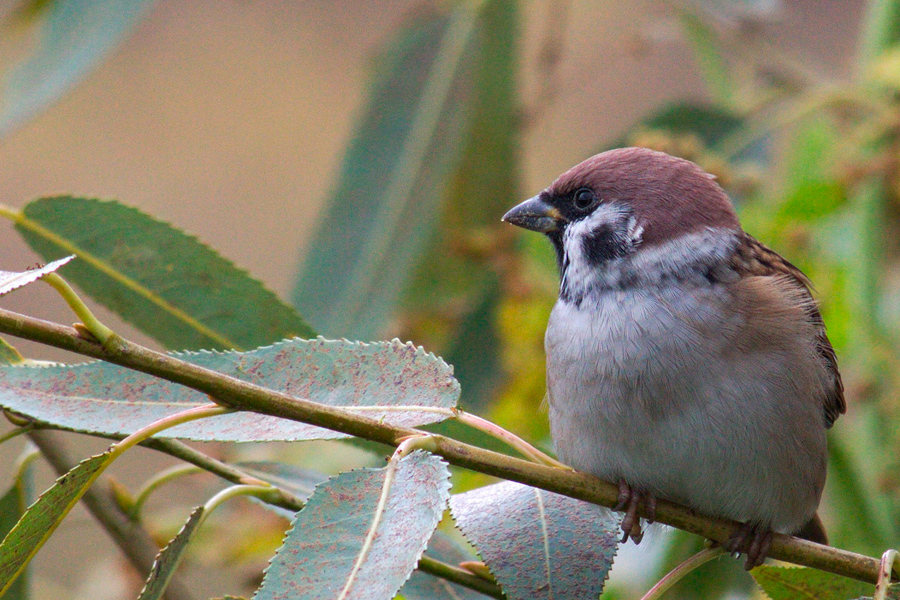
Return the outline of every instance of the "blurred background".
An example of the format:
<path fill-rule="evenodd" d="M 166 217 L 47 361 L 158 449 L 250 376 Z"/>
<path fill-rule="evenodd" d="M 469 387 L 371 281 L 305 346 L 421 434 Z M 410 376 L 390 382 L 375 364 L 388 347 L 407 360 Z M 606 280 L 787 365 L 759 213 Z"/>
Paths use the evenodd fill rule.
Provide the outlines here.
<path fill-rule="evenodd" d="M 814 282 L 847 385 L 849 412 L 835 427 L 823 516 L 836 546 L 876 556 L 900 540 L 897 464 L 897 348 L 900 335 L 900 272 L 898 258 L 897 128 L 900 123 L 900 11 L 896 2 L 790 0 L 433 2 L 270 1 L 0 0 L 0 204 L 17 209 L 42 196 L 63 194 L 122 201 L 197 236 L 293 304 L 320 335 L 365 340 L 399 337 L 422 344 L 454 365 L 463 387 L 462 405 L 549 449 L 544 398 L 542 334 L 557 288 L 551 249 L 544 239 L 498 223 L 505 210 L 549 184 L 560 172 L 599 150 L 619 145 L 644 145 L 689 158 L 716 175 L 738 205 L 745 228 L 805 270 Z M 34 571 L 37 597 L 134 597 L 126 578 L 108 578 L 110 563 L 128 571 L 85 514 L 74 514 L 38 557 Z M 690 535 L 656 533 L 638 556 L 626 545 L 605 596 L 629 599 L 700 545 Z M 732 560 L 710 564 L 684 582 L 681 597 L 742 597 L 753 593 L 752 582 Z M 68 324 L 74 318 L 51 290 L 34 284 L 0 299 L 1 307 Z M 249 585 L 281 535 L 276 523 L 258 548 L 235 557 L 198 549 L 191 568 L 249 561 L 234 585 Z M 8 222 L 0 222 L 0 270 L 20 270 L 42 260 Z M 116 473 L 128 485 L 136 485 L 165 462 L 143 450 Z M 128 337 L 160 349 L 163 345 L 99 306 L 99 316 Z M 74 357 L 29 343 L 8 340 L 29 357 L 64 361 Z M 311 451 L 279 447 L 240 449 L 244 455 L 309 457 Z M 165 503 L 158 507 L 160 531 L 169 533 L 185 514 Z M 104 545 L 96 553 L 72 555 L 85 539 Z M 486 480 L 458 473 L 457 492 Z M 209 583 L 210 594 L 237 591 L 218 580 Z M 104 444 L 72 441 L 77 455 Z M 451 434 L 489 445 L 475 435 L 445 426 Z M 9 463 L 19 450 L 5 443 L 0 454 Z M 339 466 L 365 460 L 354 450 Z M 181 490 L 194 500 L 204 492 Z"/>

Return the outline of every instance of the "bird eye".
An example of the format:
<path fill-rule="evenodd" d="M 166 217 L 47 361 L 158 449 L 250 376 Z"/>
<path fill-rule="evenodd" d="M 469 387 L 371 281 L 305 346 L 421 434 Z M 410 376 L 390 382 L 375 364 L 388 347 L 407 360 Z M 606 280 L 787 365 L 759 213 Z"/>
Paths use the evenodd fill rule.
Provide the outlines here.
<path fill-rule="evenodd" d="M 576 191 L 574 195 L 574 203 L 576 207 L 581 210 L 584 210 L 592 206 L 596 200 L 596 197 L 593 191 L 587 188 L 583 188 Z"/>

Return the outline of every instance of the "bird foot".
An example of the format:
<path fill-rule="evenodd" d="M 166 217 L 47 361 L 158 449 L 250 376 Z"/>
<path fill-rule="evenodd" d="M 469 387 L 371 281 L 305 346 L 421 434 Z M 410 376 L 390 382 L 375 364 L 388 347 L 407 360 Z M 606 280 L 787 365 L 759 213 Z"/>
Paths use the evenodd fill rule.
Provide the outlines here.
<path fill-rule="evenodd" d="M 727 551 L 736 556 L 742 553 L 746 553 L 744 568 L 748 571 L 763 564 L 772 542 L 772 531 L 752 523 L 745 523 L 736 529 L 724 546 Z"/>
<path fill-rule="evenodd" d="M 620 480 L 618 501 L 613 510 L 625 510 L 625 515 L 621 524 L 623 535 L 621 542 L 624 543 L 630 537 L 635 544 L 639 544 L 644 534 L 638 513 L 641 506 L 649 524 L 655 522 L 656 504 L 656 499 L 651 495 L 632 488 L 624 480 Z"/>

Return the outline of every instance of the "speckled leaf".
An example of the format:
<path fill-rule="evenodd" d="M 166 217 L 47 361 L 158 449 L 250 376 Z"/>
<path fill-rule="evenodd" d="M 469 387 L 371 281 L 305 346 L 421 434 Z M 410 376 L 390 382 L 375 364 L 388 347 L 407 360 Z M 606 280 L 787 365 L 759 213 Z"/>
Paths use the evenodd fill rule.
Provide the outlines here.
<path fill-rule="evenodd" d="M 462 532 L 477 548 L 480 555 L 511 600 L 532 600 L 562 598 L 569 600 L 595 600 L 601 593 L 618 545 L 618 524 L 609 511 L 597 506 L 514 482 L 503 482 L 455 496 L 451 499 L 451 514 Z"/>
<path fill-rule="evenodd" d="M 64 196 L 38 199 L 26 205 L 15 226 L 32 248 L 49 260 L 74 253 L 80 259 L 65 269 L 65 276 L 88 294 L 167 347 L 173 349 L 249 349 L 295 336 L 309 338 L 315 334 L 297 313 L 258 281 L 194 237 L 140 211 L 116 202 Z"/>
<path fill-rule="evenodd" d="M 398 341 L 369 343 L 320 340 L 291 340 L 245 353 L 231 352 L 176 353 L 178 358 L 296 397 L 343 408 L 390 423 L 411 427 L 442 420 L 445 415 L 421 407 L 452 407 L 461 393 L 450 366 L 422 349 Z M 0 407 L 61 428 L 98 434 L 125 435 L 166 416 L 210 402 L 207 396 L 188 388 L 105 362 L 94 362 L 71 366 L 0 366 Z M 184 424 L 165 431 L 164 437 L 209 441 L 257 441 L 323 439 L 348 437 L 340 433 L 305 424 L 249 412 L 238 412 Z"/>
<path fill-rule="evenodd" d="M 480 600 L 490 598 L 466 587 L 460 586 L 420 570 L 416 570 L 401 590 L 401 594 L 405 600 Z M 426 556 L 433 558 L 454 566 L 462 562 L 476 559 L 452 538 L 438 531 L 432 537 L 425 552 Z"/>
<path fill-rule="evenodd" d="M 0 594 L 5 592 L 75 504 L 109 462 L 109 452 L 87 459 L 61 477 L 30 506 L 0 544 Z"/>
<path fill-rule="evenodd" d="M 0 271 L 0 296 L 37 280 L 44 275 L 55 271 L 60 267 L 64 265 L 75 257 L 71 255 L 52 262 L 39 268 L 32 269 L 22 272 L 16 272 Z"/>
<path fill-rule="evenodd" d="M 158 554 L 144 587 L 137 600 L 158 600 L 164 593 L 167 585 L 179 564 L 194 533 L 202 522 L 204 515 L 204 507 L 200 506 L 194 509 L 178 534 Z"/>
<path fill-rule="evenodd" d="M 255 600 L 332 600 L 339 597 L 345 600 L 391 600 L 413 571 L 446 506 L 449 495 L 449 472 L 444 462 L 435 456 L 419 451 L 397 461 L 395 475 L 387 490 L 383 512 L 378 519 L 377 510 L 390 466 L 380 469 L 360 469 L 341 474 L 318 486 L 305 508 L 299 512 L 283 544 L 269 566 Z"/>
<path fill-rule="evenodd" d="M 379 337 L 434 229 L 453 167 L 460 158 L 475 76 L 470 59 L 476 46 L 479 7 L 471 3 L 453 3 L 450 9 L 421 10 L 388 44 L 378 59 L 368 102 L 344 159 L 338 182 L 327 203 L 325 214 L 309 246 L 294 292 L 294 303 L 319 331 L 327 335 L 366 339 Z"/>
<path fill-rule="evenodd" d="M 95 66 L 131 29 L 135 23 L 153 3 L 146 0 L 56 0 L 40 3 L 46 10 L 36 27 L 40 29 L 30 50 L 0 83 L 0 135 L 6 134 L 55 100 Z M 7 29 L 22 24 L 5 19 Z"/>
<path fill-rule="evenodd" d="M 873 585 L 817 570 L 803 567 L 776 567 L 765 565 L 750 571 L 756 582 L 771 600 L 846 600 L 872 594 L 874 590 Z"/>

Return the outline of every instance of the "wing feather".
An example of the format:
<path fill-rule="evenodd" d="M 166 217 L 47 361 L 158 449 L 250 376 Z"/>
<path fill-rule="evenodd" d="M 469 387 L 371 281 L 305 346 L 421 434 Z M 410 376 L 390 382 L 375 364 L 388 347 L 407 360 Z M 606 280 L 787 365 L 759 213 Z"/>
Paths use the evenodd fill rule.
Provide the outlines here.
<path fill-rule="evenodd" d="M 744 233 L 730 261 L 732 268 L 743 276 L 786 276 L 793 280 L 811 300 L 808 304 L 807 317 L 816 330 L 816 349 L 825 364 L 831 383 L 823 399 L 824 416 L 826 427 L 830 428 L 838 417 L 847 411 L 843 384 L 837 365 L 836 354 L 826 334 L 826 328 L 816 302 L 812 300 L 811 284 L 808 278 L 796 267 L 777 253 L 770 249 L 748 234 Z"/>

